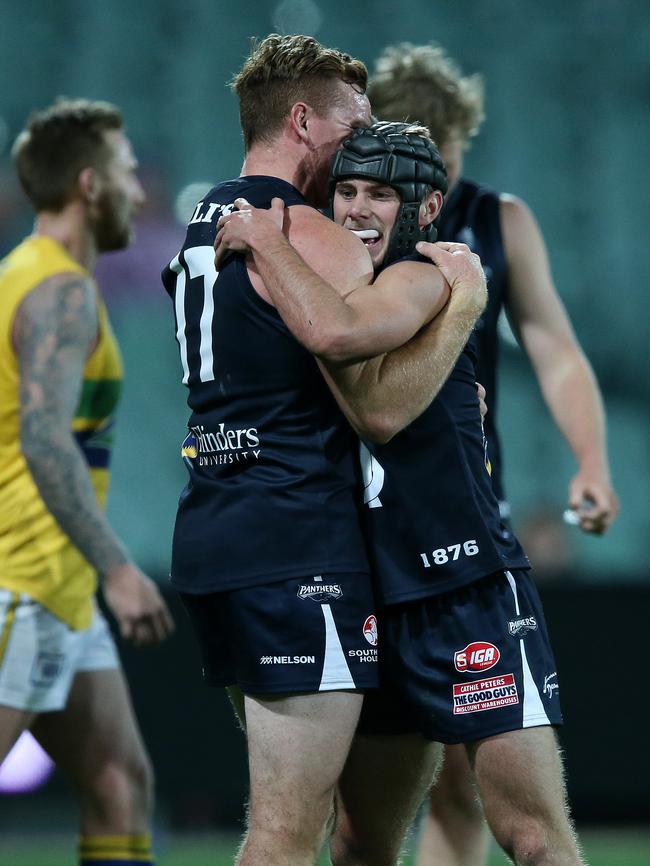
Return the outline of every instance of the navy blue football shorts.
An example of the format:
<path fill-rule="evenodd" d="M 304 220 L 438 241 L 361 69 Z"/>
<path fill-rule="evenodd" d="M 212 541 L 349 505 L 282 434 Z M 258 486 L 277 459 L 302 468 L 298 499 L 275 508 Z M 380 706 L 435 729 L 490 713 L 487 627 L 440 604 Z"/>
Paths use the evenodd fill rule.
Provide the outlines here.
<path fill-rule="evenodd" d="M 416 601 L 388 606 L 380 611 L 380 689 L 365 696 L 359 728 L 360 734 L 391 734 L 420 733 L 431 740 L 449 744 L 471 742 L 511 730 L 562 723 L 557 672 L 537 591 L 529 571 L 517 570 L 497 573 L 454 591 Z"/>
<path fill-rule="evenodd" d="M 210 594 L 180 594 L 198 638 L 202 658 L 204 681 L 213 686 L 237 685 L 247 694 L 284 694 L 376 688 L 378 684 L 377 623 L 370 579 L 366 574 L 347 573 L 297 578 L 261 586 Z"/>

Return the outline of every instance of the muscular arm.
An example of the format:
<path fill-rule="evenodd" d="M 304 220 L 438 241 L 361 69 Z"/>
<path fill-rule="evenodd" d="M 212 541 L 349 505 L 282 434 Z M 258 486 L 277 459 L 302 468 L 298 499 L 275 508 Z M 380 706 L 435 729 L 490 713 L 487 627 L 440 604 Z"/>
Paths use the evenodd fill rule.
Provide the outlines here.
<path fill-rule="evenodd" d="M 218 259 L 225 249 L 252 250 L 256 269 L 251 278 L 261 294 L 263 286 L 295 337 L 319 358 L 322 371 L 343 412 L 363 438 L 385 442 L 423 412 L 445 382 L 486 302 L 485 282 L 479 260 L 463 245 L 454 245 L 455 254 L 442 245 L 423 244 L 421 250 L 439 266 L 439 270 L 423 263 L 400 263 L 386 270 L 372 287 L 367 285 L 370 274 L 360 269 L 350 276 L 347 261 L 360 254 L 369 258 L 352 234 L 305 208 L 290 208 L 290 221 L 283 224 L 288 240 L 279 229 L 281 209 L 275 202 L 271 212 L 247 208 L 221 219 L 216 243 Z M 452 298 L 442 314 L 431 320 L 441 308 L 447 295 L 447 283 L 453 286 Z M 373 357 L 359 362 L 365 354 Z"/>
<path fill-rule="evenodd" d="M 48 509 L 74 544 L 105 580 L 106 598 L 117 618 L 122 634 L 138 643 L 150 643 L 164 638 L 172 629 L 171 619 L 155 585 L 132 563 L 97 502 L 85 459 L 71 432 L 71 423 L 79 399 L 85 361 L 97 337 L 97 313 L 94 286 L 90 280 L 78 274 L 62 273 L 48 279 L 32 290 L 19 307 L 14 324 L 13 337 L 20 367 L 20 444 L 32 477 Z"/>
<path fill-rule="evenodd" d="M 485 282 L 478 258 L 460 245 L 444 245 L 459 249 L 456 254 L 440 245 L 425 244 L 420 247 L 423 253 L 433 256 L 452 289 L 450 301 L 429 324 L 403 346 L 389 353 L 360 363 L 339 365 L 321 362 L 321 369 L 342 410 L 361 437 L 367 440 L 385 443 L 419 416 L 430 404 L 449 376 L 484 306 L 486 298 Z"/>
<path fill-rule="evenodd" d="M 502 230 L 509 271 L 508 314 L 524 348 L 531 360 L 545 400 L 558 427 L 575 455 L 580 469 L 570 484 L 569 501 L 572 508 L 580 508 L 583 498 L 593 502 L 595 507 L 584 512 L 580 525 L 587 531 L 602 533 L 615 518 L 619 506 L 611 484 L 606 447 L 606 427 L 602 399 L 591 367 L 578 343 L 565 309 L 553 284 L 545 243 L 534 216 L 523 202 L 511 196 L 503 196 L 501 203 Z"/>
<path fill-rule="evenodd" d="M 283 232 L 281 226 L 282 202 L 276 198 L 270 211 L 246 208 L 221 219 L 217 246 L 243 242 L 252 254 L 255 267 L 273 303 L 294 335 L 310 351 L 326 362 L 342 362 L 373 357 L 402 345 L 436 315 L 448 297 L 448 288 L 438 270 L 407 263 L 386 269 L 371 286 L 372 269 L 367 253 L 362 250 L 360 241 L 349 232 L 315 217 L 313 211 L 303 208 L 287 210 Z M 366 264 L 364 271 L 357 274 L 336 274 L 337 266 L 349 247 Z"/>
<path fill-rule="evenodd" d="M 420 415 L 430 404 L 444 384 L 454 367 L 478 316 L 456 308 L 451 300 L 438 316 L 404 346 L 387 354 L 355 364 L 338 365 L 319 362 L 323 373 L 340 407 L 361 438 L 380 443 L 386 443 Z"/>

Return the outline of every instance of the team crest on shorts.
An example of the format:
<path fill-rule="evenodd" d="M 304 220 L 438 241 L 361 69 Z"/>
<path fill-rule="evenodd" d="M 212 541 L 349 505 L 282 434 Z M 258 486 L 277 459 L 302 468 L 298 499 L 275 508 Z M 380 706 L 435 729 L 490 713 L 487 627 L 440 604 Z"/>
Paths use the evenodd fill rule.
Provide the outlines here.
<path fill-rule="evenodd" d="M 375 615 L 369 615 L 366 619 L 363 626 L 363 634 L 365 638 L 372 647 L 377 646 L 378 642 L 378 627 Z"/>
<path fill-rule="evenodd" d="M 315 576 L 312 583 L 302 584 L 299 586 L 297 594 L 300 599 L 308 599 L 318 603 L 322 603 L 340 599 L 343 594 L 340 584 L 326 584 L 322 582 L 322 576 Z"/>
<path fill-rule="evenodd" d="M 30 680 L 31 684 L 37 687 L 48 687 L 52 686 L 59 676 L 63 669 L 64 665 L 64 656 L 62 653 L 40 652 L 34 662 L 30 676 Z"/>
<path fill-rule="evenodd" d="M 515 619 L 508 622 L 508 631 L 511 636 L 519 637 L 523 637 L 527 632 L 537 630 L 538 626 L 537 619 L 533 616 L 532 616 Z"/>
<path fill-rule="evenodd" d="M 455 652 L 454 657 L 454 665 L 456 670 L 460 672 L 466 673 L 480 672 L 489 670 L 497 664 L 500 658 L 500 651 L 494 644 L 482 641 L 477 641 L 469 644 L 462 650 Z"/>

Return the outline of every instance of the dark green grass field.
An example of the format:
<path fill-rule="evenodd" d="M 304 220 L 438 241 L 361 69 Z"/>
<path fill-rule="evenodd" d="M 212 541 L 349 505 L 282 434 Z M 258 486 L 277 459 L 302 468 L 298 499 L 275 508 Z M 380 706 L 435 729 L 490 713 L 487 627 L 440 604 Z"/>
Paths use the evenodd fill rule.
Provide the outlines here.
<path fill-rule="evenodd" d="M 587 861 L 590 866 L 650 866 L 650 827 L 641 830 L 617 831 L 584 830 L 581 834 Z M 232 864 L 237 844 L 237 838 L 226 836 L 205 836 L 171 835 L 158 842 L 158 866 L 228 866 Z M 40 838 L 32 832 L 23 839 L 14 834 L 0 836 L 0 865 L 5 866 L 75 866 L 74 840 L 67 836 L 44 836 Z M 493 851 L 488 866 L 504 866 L 508 861 L 499 852 Z M 413 866 L 413 858 L 407 855 L 403 866 Z M 329 862 L 327 858 L 323 858 L 320 866 L 326 866 Z"/>

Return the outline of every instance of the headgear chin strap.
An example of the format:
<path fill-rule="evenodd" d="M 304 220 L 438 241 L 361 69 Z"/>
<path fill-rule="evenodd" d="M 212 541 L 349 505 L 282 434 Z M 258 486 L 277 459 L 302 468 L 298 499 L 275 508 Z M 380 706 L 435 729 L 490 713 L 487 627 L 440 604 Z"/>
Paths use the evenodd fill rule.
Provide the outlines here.
<path fill-rule="evenodd" d="M 435 144 L 430 138 L 416 133 L 403 133 L 412 126 L 408 123 L 378 122 L 367 128 L 357 130 L 342 145 L 335 156 L 330 175 L 330 208 L 332 209 L 335 186 L 338 181 L 351 178 L 376 181 L 394 188 L 400 194 L 401 204 L 384 261 L 384 265 L 413 253 L 418 241 L 435 241 L 438 231 L 433 223 L 423 228 L 419 224 L 419 213 L 422 200 L 429 189 L 438 190 L 444 195 L 448 188 L 446 168 Z"/>

